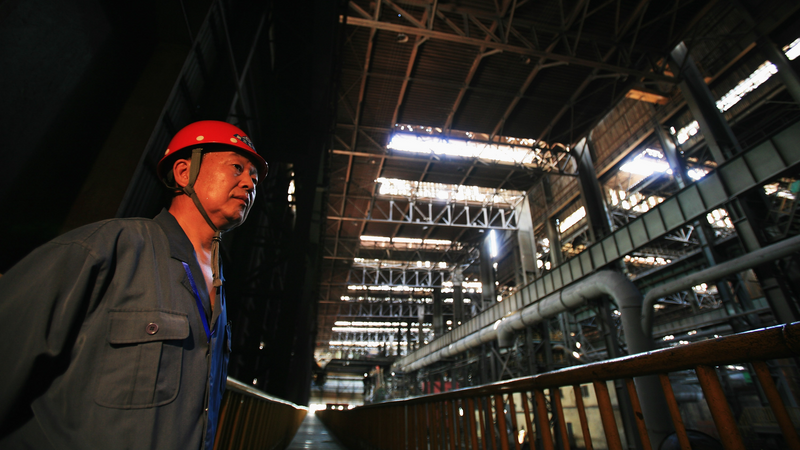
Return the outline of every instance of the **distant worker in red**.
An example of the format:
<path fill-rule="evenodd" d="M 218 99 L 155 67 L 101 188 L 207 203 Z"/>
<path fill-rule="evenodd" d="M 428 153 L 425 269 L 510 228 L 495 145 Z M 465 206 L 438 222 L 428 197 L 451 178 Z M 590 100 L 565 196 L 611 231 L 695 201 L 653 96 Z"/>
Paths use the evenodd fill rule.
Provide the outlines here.
<path fill-rule="evenodd" d="M 0 278 L 0 358 L 4 365 L 0 379 L 0 445 L 1 449 L 212 449 L 225 387 L 231 339 L 219 255 L 220 234 L 243 224 L 256 197 L 256 185 L 267 175 L 268 166 L 243 130 L 221 121 L 201 121 L 189 125 L 176 134 L 158 165 L 158 175 L 175 194 L 168 208 L 153 219 L 112 219 L 84 226 L 57 238 L 32 252 Z"/>

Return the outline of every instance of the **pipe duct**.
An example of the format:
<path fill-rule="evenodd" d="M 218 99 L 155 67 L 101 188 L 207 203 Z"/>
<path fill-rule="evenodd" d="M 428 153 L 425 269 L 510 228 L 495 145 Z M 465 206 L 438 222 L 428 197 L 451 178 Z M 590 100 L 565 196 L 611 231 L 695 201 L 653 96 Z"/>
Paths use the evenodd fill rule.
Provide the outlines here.
<path fill-rule="evenodd" d="M 788 256 L 800 249 L 800 235 L 767 246 L 734 259 L 688 275 L 656 287 L 650 290 L 644 298 L 642 307 L 641 326 L 643 333 L 648 339 L 652 338 L 654 306 L 657 300 L 667 295 L 686 290 L 703 282 L 715 281 L 729 275 L 743 271 L 774 260 Z M 629 325 L 625 324 L 626 336 Z"/>
<path fill-rule="evenodd" d="M 604 270 L 593 274 L 569 286 L 541 299 L 482 329 L 404 367 L 404 371 L 413 371 L 496 339 L 501 347 L 510 347 L 513 343 L 515 331 L 521 330 L 579 306 L 590 300 L 605 295 L 611 296 L 620 309 L 622 322 L 630 354 L 645 352 L 655 348 L 651 338 L 645 336 L 640 325 L 642 314 L 642 295 L 633 283 L 622 274 L 614 271 Z M 658 442 L 671 431 L 668 410 L 659 379 L 655 376 L 637 377 L 635 381 L 639 393 L 643 414 L 654 442 Z"/>

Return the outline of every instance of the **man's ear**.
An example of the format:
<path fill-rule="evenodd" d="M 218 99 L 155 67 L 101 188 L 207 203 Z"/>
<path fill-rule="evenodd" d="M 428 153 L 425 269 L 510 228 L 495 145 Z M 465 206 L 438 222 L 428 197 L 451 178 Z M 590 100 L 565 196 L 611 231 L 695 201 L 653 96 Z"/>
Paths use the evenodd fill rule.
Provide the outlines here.
<path fill-rule="evenodd" d="M 191 165 L 191 161 L 187 159 L 177 159 L 173 164 L 173 173 L 175 180 L 175 184 L 179 187 L 186 187 L 189 183 Z"/>

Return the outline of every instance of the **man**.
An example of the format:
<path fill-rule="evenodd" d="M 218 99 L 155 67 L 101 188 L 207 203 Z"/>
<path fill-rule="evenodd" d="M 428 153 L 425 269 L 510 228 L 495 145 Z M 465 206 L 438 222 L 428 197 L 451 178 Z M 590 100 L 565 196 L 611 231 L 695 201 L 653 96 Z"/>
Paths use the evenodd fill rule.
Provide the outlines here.
<path fill-rule="evenodd" d="M 212 449 L 221 399 L 225 387 L 230 343 L 222 276 L 219 265 L 219 242 L 222 233 L 244 222 L 255 198 L 257 183 L 265 177 L 269 166 L 256 152 L 246 134 L 232 124 L 204 120 L 187 126 L 174 137 L 158 166 L 159 177 L 176 193 L 169 207 L 153 219 L 113 219 L 81 227 L 49 242 L 28 255 L 0 279 L 0 336 L 3 342 L 0 358 L 4 365 L 0 379 L 0 448 L 5 449 Z"/>

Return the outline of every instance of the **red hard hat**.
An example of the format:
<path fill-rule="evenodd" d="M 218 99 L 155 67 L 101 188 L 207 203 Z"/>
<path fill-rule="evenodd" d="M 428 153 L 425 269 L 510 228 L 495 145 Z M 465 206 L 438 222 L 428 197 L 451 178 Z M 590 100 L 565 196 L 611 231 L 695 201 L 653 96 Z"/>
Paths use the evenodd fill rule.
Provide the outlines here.
<path fill-rule="evenodd" d="M 164 163 L 173 161 L 172 156 L 184 149 L 209 144 L 219 144 L 228 146 L 235 151 L 249 158 L 258 169 L 259 183 L 266 177 L 268 170 L 268 164 L 256 151 L 248 136 L 239 128 L 226 122 L 210 120 L 196 122 L 188 125 L 179 131 L 170 142 L 164 155 L 158 163 L 157 172 L 162 179 L 170 168 L 170 164 Z"/>

